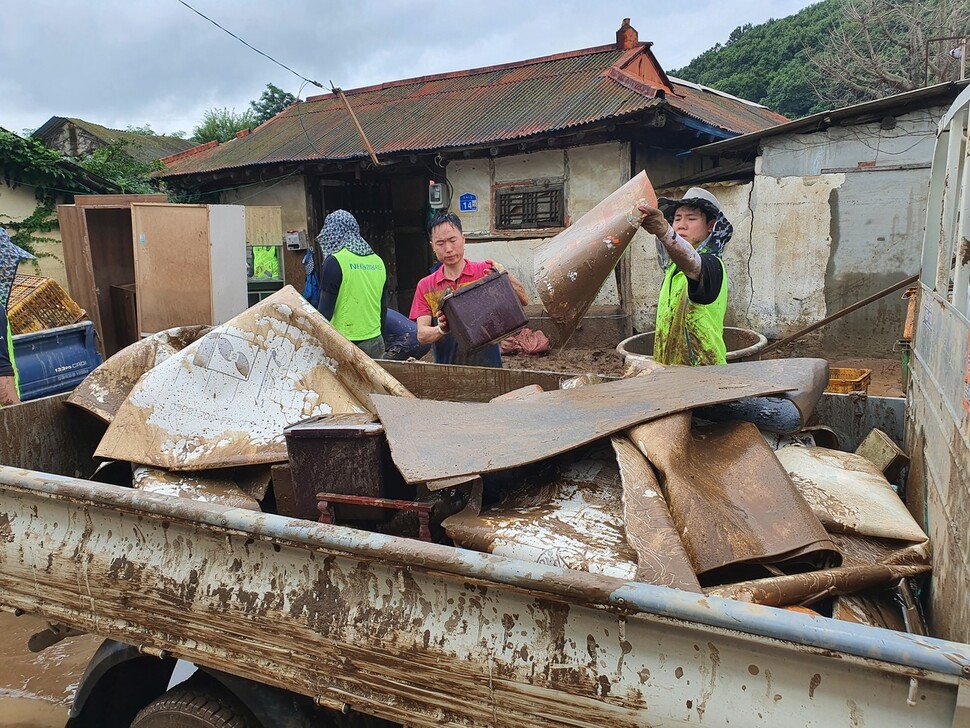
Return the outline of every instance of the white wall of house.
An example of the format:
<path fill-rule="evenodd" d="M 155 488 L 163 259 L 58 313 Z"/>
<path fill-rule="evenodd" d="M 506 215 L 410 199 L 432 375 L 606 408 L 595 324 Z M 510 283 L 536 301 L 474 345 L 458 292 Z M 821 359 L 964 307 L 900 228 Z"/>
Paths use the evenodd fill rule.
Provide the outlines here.
<path fill-rule="evenodd" d="M 535 152 L 498 158 L 451 161 L 447 169 L 447 177 L 453 189 L 453 200 L 450 209 L 459 215 L 467 238 L 466 255 L 472 260 L 491 259 L 500 263 L 522 281 L 529 293 L 531 304 L 540 302 L 533 283 L 533 257 L 536 247 L 555 235 L 555 231 L 544 231 L 540 234 L 531 234 L 527 231 L 505 232 L 494 229 L 493 190 L 495 185 L 520 182 L 545 181 L 563 183 L 566 221 L 575 221 L 630 178 L 630 147 L 621 141 L 601 144 Z M 594 303 L 616 305 L 619 301 L 614 279 L 610 277 Z M 459 197 L 470 193 L 477 197 L 477 211 L 459 211 Z"/>
<path fill-rule="evenodd" d="M 67 289 L 67 278 L 63 260 L 60 230 L 55 225 L 54 230 L 37 234 L 42 237 L 51 238 L 55 242 L 34 244 L 35 250 L 41 256 L 35 261 L 28 261 L 21 264 L 18 270 L 21 274 L 38 275 L 55 279 L 63 288 Z M 0 180 L 0 226 L 4 226 L 11 221 L 19 221 L 31 215 L 38 204 L 32 187 L 26 186 L 11 187 Z"/>
<path fill-rule="evenodd" d="M 879 121 L 806 134 L 789 134 L 764 139 L 753 184 L 729 188 L 722 185 L 708 186 L 719 197 L 735 227 L 735 235 L 726 252 L 725 261 L 730 278 L 728 324 L 759 330 L 771 338 L 786 336 L 919 271 L 921 243 L 935 126 L 944 109 L 919 109 L 895 118 L 895 128 L 884 129 Z M 893 346 L 901 336 L 907 309 L 899 291 L 830 324 L 805 338 L 803 343 L 831 357 L 894 357 Z"/>
<path fill-rule="evenodd" d="M 220 202 L 227 204 L 262 206 L 277 206 L 281 208 L 283 230 L 306 230 L 308 217 L 304 177 L 297 174 L 281 182 L 262 183 L 242 187 L 224 192 L 220 195 Z M 313 237 L 318 231 L 308 232 L 308 237 Z"/>

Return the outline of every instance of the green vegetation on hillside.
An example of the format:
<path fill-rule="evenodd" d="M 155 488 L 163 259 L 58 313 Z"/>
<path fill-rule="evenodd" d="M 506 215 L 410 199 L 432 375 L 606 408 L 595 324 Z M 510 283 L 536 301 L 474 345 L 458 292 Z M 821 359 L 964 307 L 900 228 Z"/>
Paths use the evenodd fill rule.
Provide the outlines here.
<path fill-rule="evenodd" d="M 873 99 L 957 78 L 960 65 L 946 54 L 958 41 L 934 41 L 930 39 L 970 33 L 970 2 L 966 0 L 824 0 L 786 18 L 774 19 L 757 26 L 737 26 L 725 44 L 717 44 L 683 68 L 669 74 L 763 104 L 789 117 L 796 118 L 822 110 Z"/>

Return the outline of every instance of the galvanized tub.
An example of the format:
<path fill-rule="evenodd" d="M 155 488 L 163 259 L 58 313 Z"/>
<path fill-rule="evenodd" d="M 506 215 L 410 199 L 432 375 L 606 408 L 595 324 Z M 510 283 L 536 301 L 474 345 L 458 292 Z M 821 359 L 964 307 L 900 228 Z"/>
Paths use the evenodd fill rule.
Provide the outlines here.
<path fill-rule="evenodd" d="M 724 339 L 727 350 L 726 359 L 728 363 L 734 362 L 758 360 L 760 352 L 768 343 L 767 338 L 759 332 L 742 328 L 724 327 Z M 654 346 L 654 330 L 623 339 L 617 346 L 616 351 L 628 363 L 636 361 L 651 360 Z"/>

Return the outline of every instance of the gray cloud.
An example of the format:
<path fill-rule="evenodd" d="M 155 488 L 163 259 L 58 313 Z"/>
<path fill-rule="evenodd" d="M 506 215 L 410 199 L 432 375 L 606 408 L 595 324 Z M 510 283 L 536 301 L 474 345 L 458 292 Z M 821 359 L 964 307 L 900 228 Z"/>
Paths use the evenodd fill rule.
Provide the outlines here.
<path fill-rule="evenodd" d="M 716 42 L 724 42 L 736 25 L 789 15 L 812 3 L 808 0 L 737 0 L 731 3 L 700 0 L 688 5 L 578 0 L 466 3 L 407 0 L 360 0 L 350 3 L 293 0 L 261 1 L 187 0 L 190 4 L 259 49 L 308 78 L 347 89 L 399 79 L 508 62 L 613 42 L 622 18 L 629 16 L 641 39 L 654 42 L 653 51 L 666 69 L 680 68 Z M 296 95 L 301 88 L 301 80 L 257 54 L 173 0 L 7 0 L 4 4 L 5 33 L 0 49 L 0 126 L 16 131 L 39 126 L 53 115 L 78 117 L 114 128 L 148 124 L 157 132 L 192 131 L 206 109 L 223 106 L 243 112 L 269 81 Z M 307 84 L 300 97 L 324 92 Z"/>

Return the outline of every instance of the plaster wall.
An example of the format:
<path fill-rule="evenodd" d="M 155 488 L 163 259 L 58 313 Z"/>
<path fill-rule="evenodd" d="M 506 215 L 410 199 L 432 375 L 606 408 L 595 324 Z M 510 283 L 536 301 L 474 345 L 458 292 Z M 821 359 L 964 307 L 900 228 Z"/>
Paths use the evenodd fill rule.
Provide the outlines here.
<path fill-rule="evenodd" d="M 54 278 L 66 291 L 67 287 L 67 278 L 63 260 L 60 230 L 56 226 L 56 215 L 54 230 L 39 233 L 40 236 L 53 239 L 51 243 L 36 243 L 34 247 L 39 256 L 37 260 L 22 262 L 18 270 L 19 273 Z M 32 214 L 37 205 L 33 187 L 24 186 L 11 187 L 4 182 L 0 182 L 0 227 L 11 221 L 20 221 Z M 65 200 L 58 200 L 59 204 Z"/>
<path fill-rule="evenodd" d="M 303 230 L 307 232 L 308 243 L 319 231 L 307 231 L 309 217 L 307 208 L 305 178 L 299 174 L 279 182 L 260 183 L 223 192 L 220 197 L 221 203 L 257 206 L 277 206 L 281 208 L 282 227 L 284 232 L 292 230 Z M 304 251 L 288 251 L 283 249 L 284 277 L 286 283 L 294 286 L 298 291 L 302 292 L 306 276 L 302 263 Z"/>
<path fill-rule="evenodd" d="M 498 184 L 536 180 L 563 181 L 567 222 L 575 221 L 630 178 L 630 150 L 628 144 L 620 142 L 605 143 L 498 158 L 453 161 L 448 165 L 447 176 L 453 188 L 452 210 L 458 214 L 467 237 L 466 254 L 472 260 L 491 259 L 502 264 L 523 283 L 529 293 L 530 303 L 540 303 L 533 282 L 533 251 L 546 240 L 554 236 L 559 230 L 543 231 L 541 236 L 530 237 L 527 233 L 506 234 L 494 231 L 492 209 L 492 186 Z M 600 305 L 617 305 L 619 300 L 614 277 L 609 277 L 593 304 Z M 478 211 L 459 211 L 459 197 L 467 192 L 477 196 Z"/>

